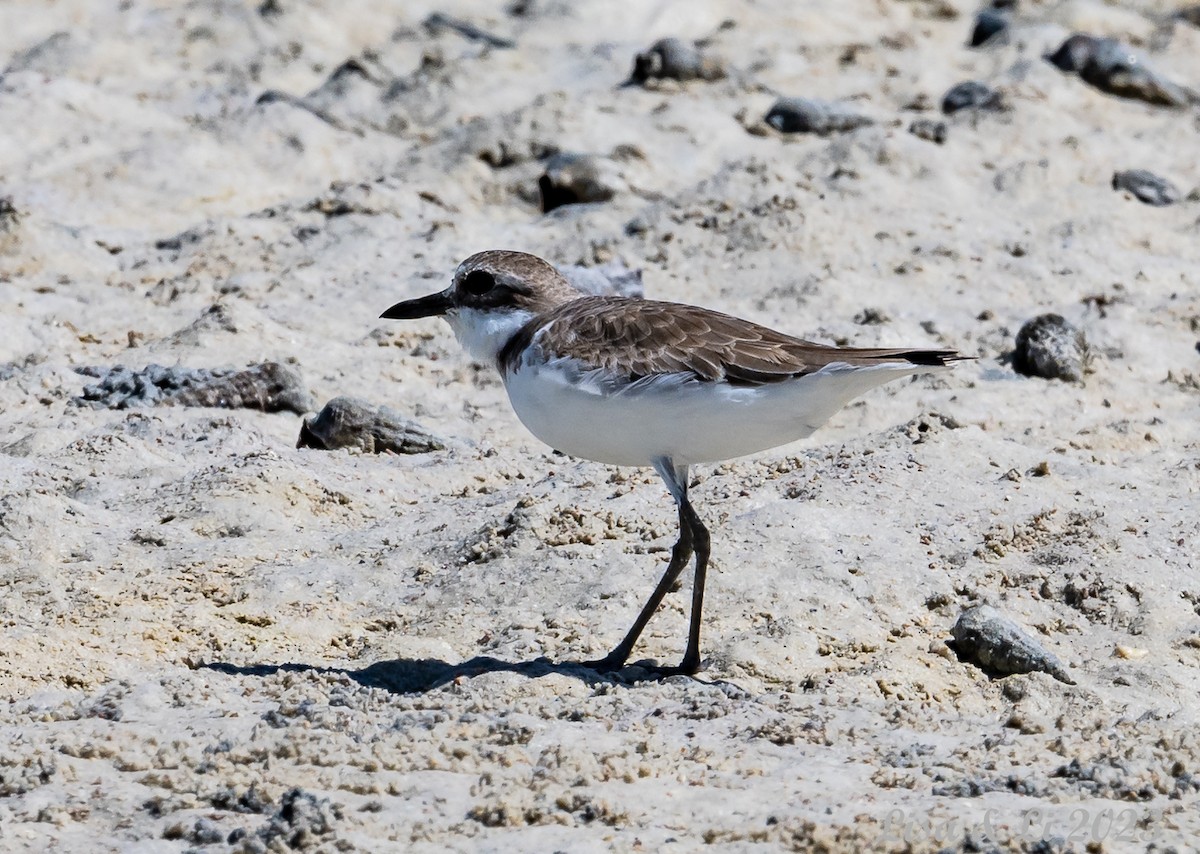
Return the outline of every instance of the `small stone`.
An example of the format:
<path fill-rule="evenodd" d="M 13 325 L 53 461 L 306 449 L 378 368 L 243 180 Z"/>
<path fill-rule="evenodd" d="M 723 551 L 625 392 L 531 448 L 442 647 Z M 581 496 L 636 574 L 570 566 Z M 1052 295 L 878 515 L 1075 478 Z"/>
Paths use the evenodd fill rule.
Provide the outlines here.
<path fill-rule="evenodd" d="M 399 454 L 426 453 L 444 449 L 445 443 L 420 426 L 386 407 L 373 408 L 366 402 L 348 397 L 338 397 L 328 402 L 316 416 L 303 422 L 296 447 L 323 450 L 355 448 L 368 453 L 392 452 Z"/>
<path fill-rule="evenodd" d="M 881 325 L 890 322 L 891 318 L 881 309 L 869 307 L 858 312 L 854 317 L 854 322 L 859 325 Z"/>
<path fill-rule="evenodd" d="M 1051 313 L 1038 316 L 1026 322 L 1018 332 L 1012 362 L 1014 369 L 1022 375 L 1077 382 L 1082 380 L 1088 361 L 1088 346 L 1084 333 L 1070 324 L 1060 315 Z"/>
<path fill-rule="evenodd" d="M 296 787 L 282 796 L 279 809 L 265 826 L 257 830 L 257 836 L 271 850 L 290 850 L 315 849 L 321 846 L 321 837 L 335 834 L 335 823 L 342 819 L 341 809 L 325 798 L 321 798 Z"/>
<path fill-rule="evenodd" d="M 1181 197 L 1179 190 L 1167 180 L 1144 169 L 1135 169 L 1113 173 L 1112 186 L 1114 190 L 1129 192 L 1140 201 L 1150 206 L 1165 206 L 1177 203 Z"/>
<path fill-rule="evenodd" d="M 547 159 L 545 170 L 538 182 L 543 212 L 548 212 L 565 205 L 607 201 L 613 198 L 620 186 L 615 164 L 611 159 L 597 155 L 558 153 Z"/>
<path fill-rule="evenodd" d="M 705 56 L 693 46 L 680 39 L 671 37 L 659 40 L 646 50 L 636 56 L 632 73 L 628 82 L 632 84 L 645 85 L 649 80 L 670 79 L 681 81 L 700 80 L 710 81 L 725 77 L 725 71 L 721 63 L 713 58 Z"/>
<path fill-rule="evenodd" d="M 977 15 L 969 42 L 969 47 L 979 47 L 991 41 L 1008 29 L 1010 21 L 1008 16 L 993 8 L 980 11 Z"/>
<path fill-rule="evenodd" d="M 1143 648 L 1139 648 L 1123 645 L 1117 645 L 1114 650 L 1114 656 L 1126 660 L 1139 660 L 1149 655 L 1149 650 Z"/>
<path fill-rule="evenodd" d="M 943 97 L 941 108 L 944 114 L 950 115 L 967 109 L 997 111 L 1003 108 L 1003 99 L 998 92 L 977 81 L 968 81 L 958 84 L 951 88 Z"/>
<path fill-rule="evenodd" d="M 1065 40 L 1054 53 L 1044 58 L 1065 73 L 1075 73 L 1088 84 L 1104 92 L 1120 97 L 1135 99 L 1162 106 L 1183 108 L 1198 100 L 1194 94 L 1169 80 L 1148 66 L 1133 49 L 1112 38 L 1098 38 L 1077 32 Z"/>
<path fill-rule="evenodd" d="M 189 840 L 199 845 L 215 844 L 224 841 L 226 834 L 210 819 L 201 817 L 197 819 L 189 836 Z"/>
<path fill-rule="evenodd" d="M 852 110 L 844 104 L 805 98 L 779 98 L 764 117 L 764 123 L 782 133 L 810 133 L 822 135 L 849 131 L 864 126 L 873 124 L 873 120 Z"/>
<path fill-rule="evenodd" d="M 101 408 L 124 409 L 134 407 L 169 405 L 256 409 L 268 412 L 291 411 L 301 414 L 312 410 L 312 400 L 295 370 L 275 362 L 267 362 L 241 369 L 193 369 L 180 366 L 168 367 L 152 364 L 137 372 L 119 365 L 111 368 L 89 367 L 76 368 L 76 373 L 97 378 L 99 382 L 84 388 L 82 394 L 73 400 L 73 404 Z"/>
<path fill-rule="evenodd" d="M 927 118 L 915 119 L 908 128 L 908 132 L 922 139 L 933 142 L 939 145 L 944 144 L 948 134 L 948 128 L 945 122 Z"/>
<path fill-rule="evenodd" d="M 983 668 L 1004 675 L 1042 671 L 1065 683 L 1073 685 L 1074 681 L 1060 661 L 1050 653 L 1013 621 L 989 605 L 980 605 L 963 610 L 952 629 L 955 650 L 961 659 L 973 661 Z"/>

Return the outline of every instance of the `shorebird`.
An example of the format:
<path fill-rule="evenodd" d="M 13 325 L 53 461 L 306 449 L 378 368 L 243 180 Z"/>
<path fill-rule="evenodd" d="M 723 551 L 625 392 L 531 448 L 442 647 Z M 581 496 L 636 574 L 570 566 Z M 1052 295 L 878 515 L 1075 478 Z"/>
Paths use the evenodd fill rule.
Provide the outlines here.
<path fill-rule="evenodd" d="M 538 439 L 565 454 L 616 466 L 653 466 L 677 505 L 680 532 L 664 574 L 624 638 L 606 657 L 583 665 L 605 673 L 625 666 L 641 633 L 694 554 L 694 577 L 687 646 L 678 666 L 653 668 L 661 674 L 695 674 L 701 667 L 700 628 L 711 536 L 687 496 L 691 465 L 728 460 L 784 445 L 809 436 L 854 397 L 893 379 L 945 367 L 964 357 L 949 349 L 831 347 L 805 341 L 740 318 L 697 306 L 627 297 L 586 295 L 572 287 L 551 263 L 520 251 L 492 250 L 474 254 L 459 265 L 447 290 L 392 305 L 380 317 L 388 319 L 444 318 L 473 359 L 497 368 L 517 417 Z"/>

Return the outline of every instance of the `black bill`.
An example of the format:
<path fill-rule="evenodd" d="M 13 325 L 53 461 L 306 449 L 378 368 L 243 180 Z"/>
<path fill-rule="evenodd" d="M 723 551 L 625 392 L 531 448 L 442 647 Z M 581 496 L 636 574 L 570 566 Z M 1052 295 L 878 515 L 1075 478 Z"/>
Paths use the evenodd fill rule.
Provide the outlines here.
<path fill-rule="evenodd" d="M 454 306 L 447 292 L 439 292 L 418 298 L 397 303 L 383 312 L 380 317 L 384 319 L 412 319 L 443 315 Z"/>

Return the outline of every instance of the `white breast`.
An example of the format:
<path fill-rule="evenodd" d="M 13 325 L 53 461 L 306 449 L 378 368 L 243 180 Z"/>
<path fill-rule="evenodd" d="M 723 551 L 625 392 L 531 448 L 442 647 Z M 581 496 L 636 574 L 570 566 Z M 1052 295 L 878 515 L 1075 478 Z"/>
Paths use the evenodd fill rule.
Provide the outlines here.
<path fill-rule="evenodd" d="M 484 364 L 495 365 L 498 355 L 505 345 L 534 315 L 529 311 L 513 308 L 484 310 L 468 308 L 457 308 L 444 315 L 461 346 L 477 361 Z"/>
<path fill-rule="evenodd" d="M 724 382 L 704 382 L 688 374 L 663 375 L 629 384 L 610 372 L 589 370 L 572 359 L 543 360 L 534 345 L 505 379 L 510 400 L 519 419 L 535 436 L 552 447 L 570 455 L 615 465 L 648 465 L 658 457 L 669 457 L 680 465 L 733 459 L 808 437 L 852 398 L 892 379 L 926 369 L 904 363 L 857 367 L 836 363 L 808 376 L 756 387 L 737 387 Z"/>

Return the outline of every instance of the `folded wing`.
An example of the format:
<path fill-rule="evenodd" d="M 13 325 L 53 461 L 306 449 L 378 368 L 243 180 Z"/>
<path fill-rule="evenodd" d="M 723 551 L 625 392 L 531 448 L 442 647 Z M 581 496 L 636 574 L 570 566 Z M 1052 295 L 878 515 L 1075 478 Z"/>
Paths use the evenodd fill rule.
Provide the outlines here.
<path fill-rule="evenodd" d="M 878 348 L 839 348 L 812 343 L 730 315 L 690 305 L 614 297 L 586 297 L 561 306 L 537 318 L 511 342 L 501 355 L 502 362 L 509 362 L 531 341 L 555 355 L 578 360 L 584 367 L 631 374 L 632 379 L 687 372 L 704 381 L 723 381 L 742 386 L 764 385 L 811 373 L 836 362 L 859 367 L 901 362 L 917 366 L 940 367 L 965 357 L 950 349 Z"/>

